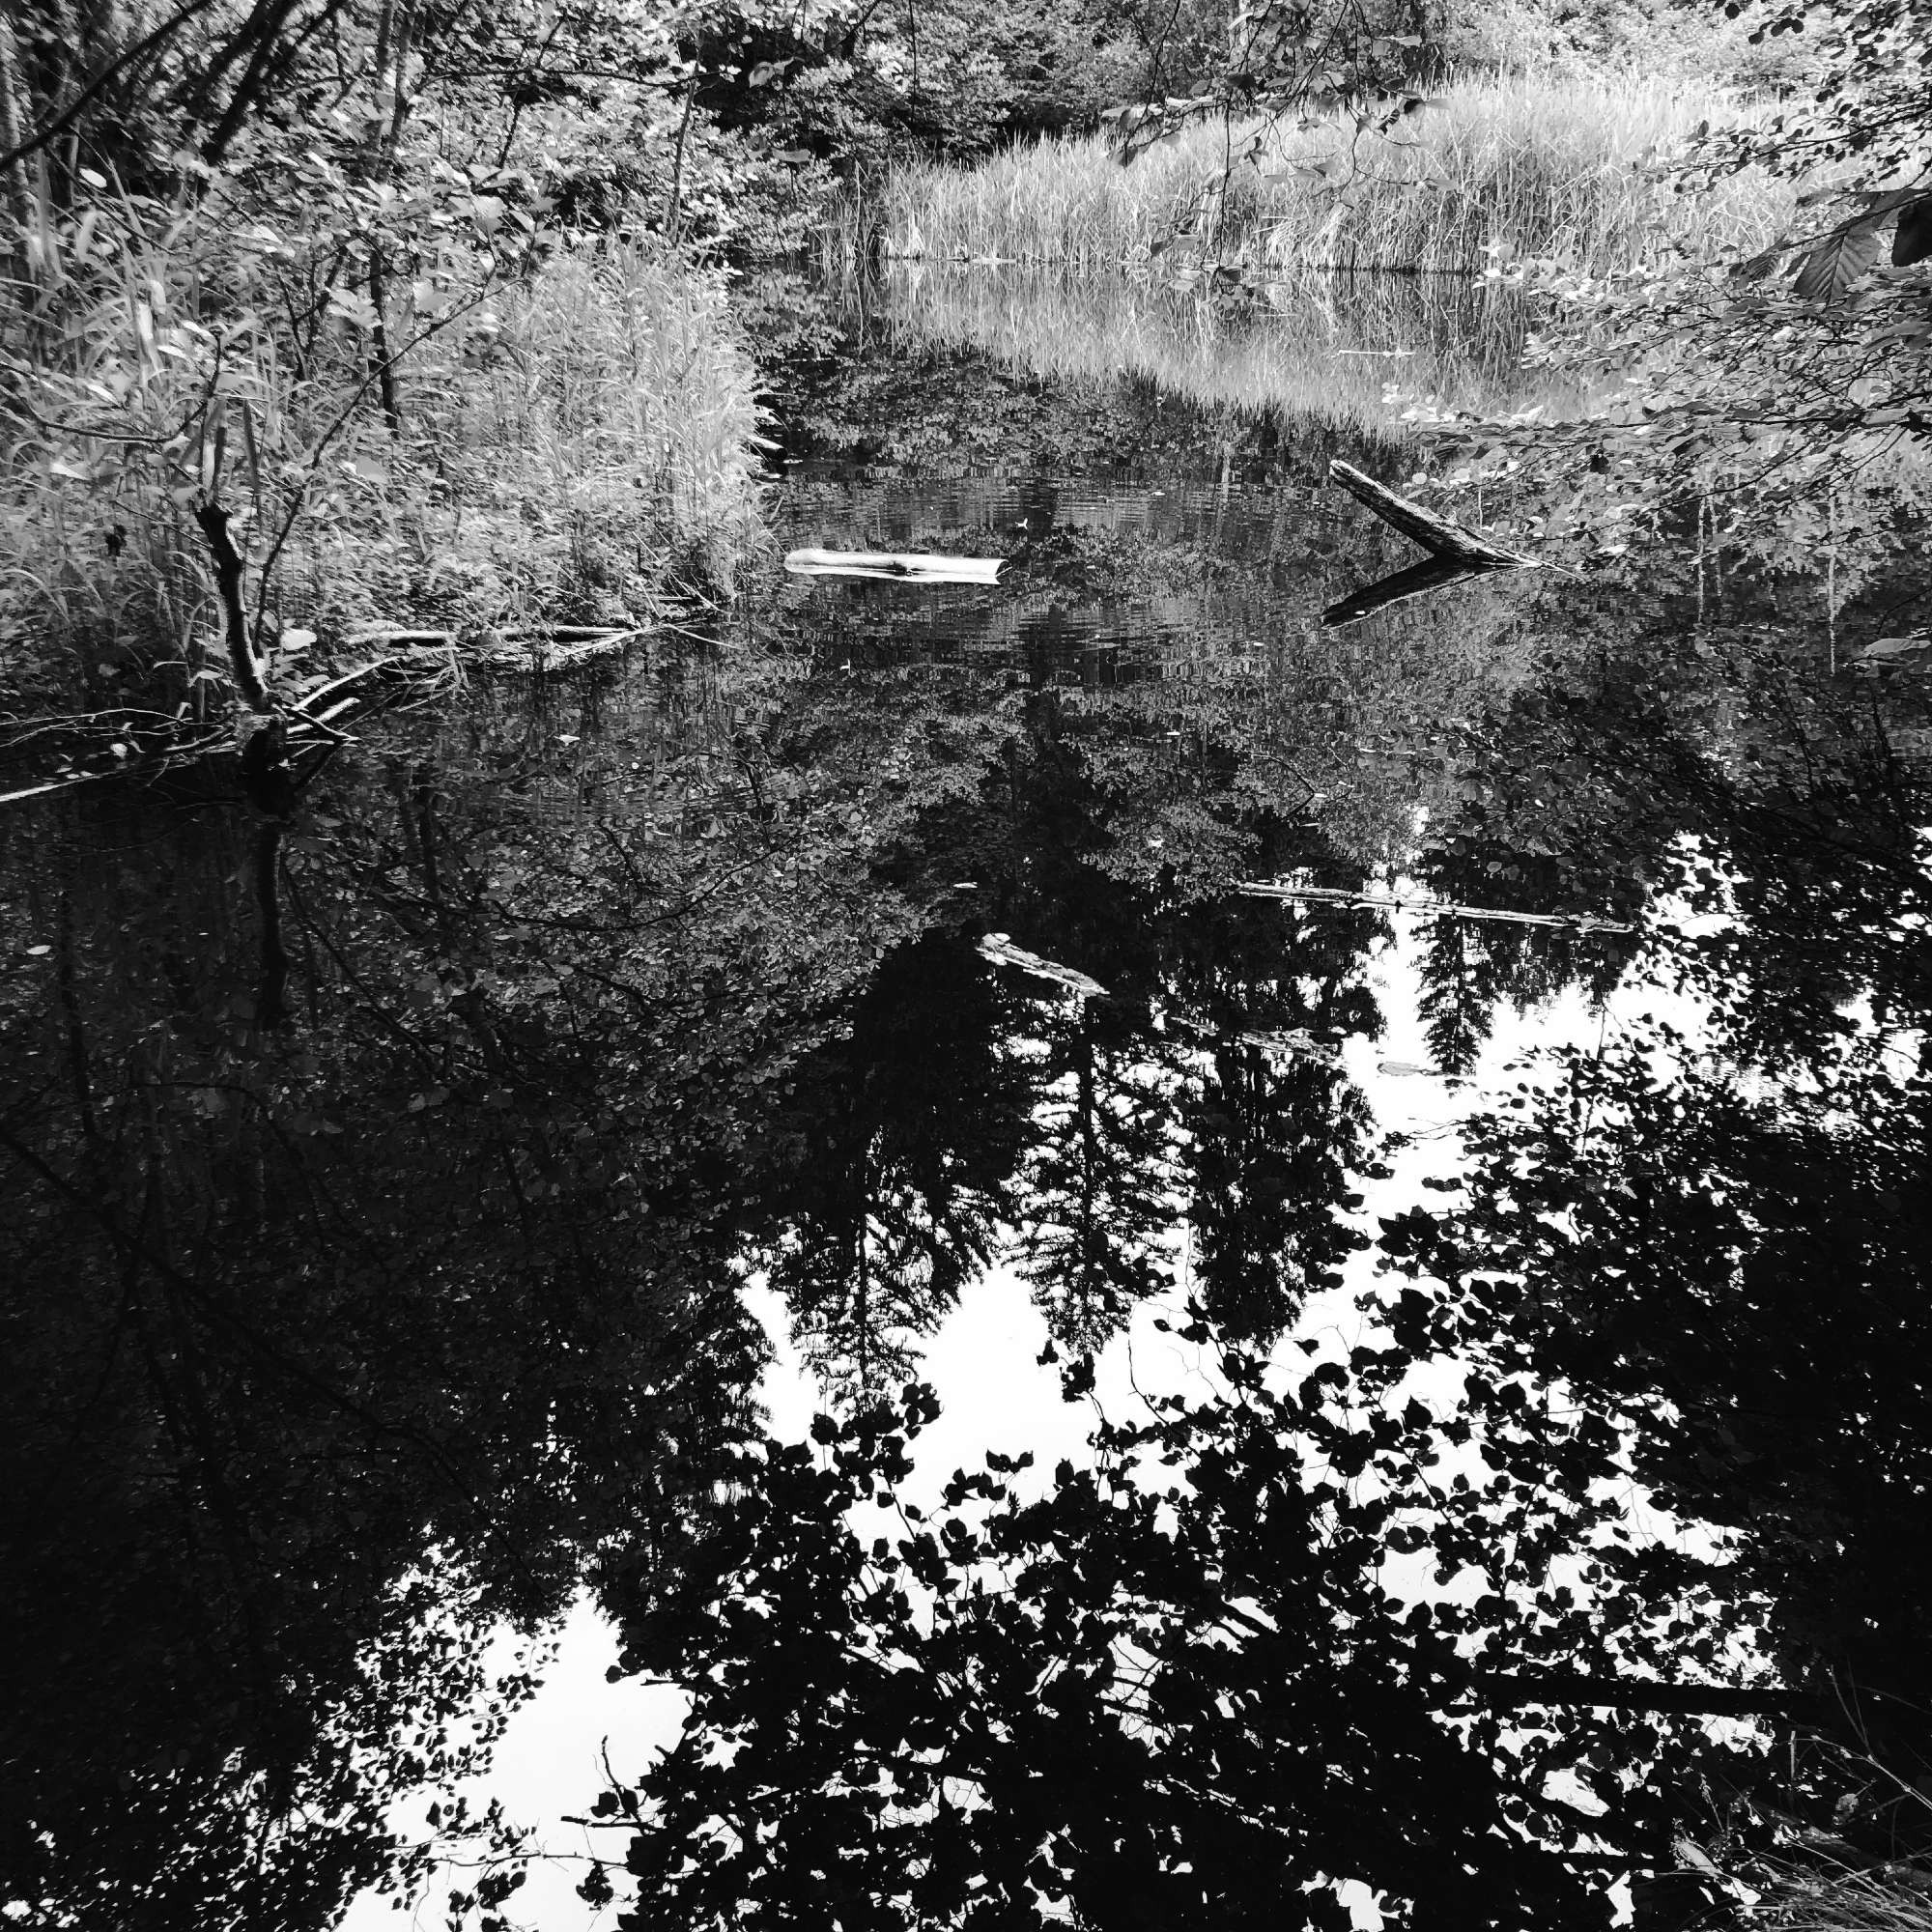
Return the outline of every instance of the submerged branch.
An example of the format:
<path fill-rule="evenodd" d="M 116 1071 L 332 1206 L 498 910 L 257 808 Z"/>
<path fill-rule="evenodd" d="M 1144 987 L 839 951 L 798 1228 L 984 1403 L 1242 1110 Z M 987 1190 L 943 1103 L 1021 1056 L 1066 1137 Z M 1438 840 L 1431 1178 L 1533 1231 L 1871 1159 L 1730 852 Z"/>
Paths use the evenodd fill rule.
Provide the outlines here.
<path fill-rule="evenodd" d="M 1248 895 L 1413 913 L 1423 917 L 1484 920 L 1591 933 L 1630 933 L 1636 929 L 1632 923 L 1599 919 L 1590 915 L 1549 914 L 1435 900 L 1429 898 L 1314 886 L 1293 886 L 1253 880 L 1240 882 L 1236 889 Z"/>

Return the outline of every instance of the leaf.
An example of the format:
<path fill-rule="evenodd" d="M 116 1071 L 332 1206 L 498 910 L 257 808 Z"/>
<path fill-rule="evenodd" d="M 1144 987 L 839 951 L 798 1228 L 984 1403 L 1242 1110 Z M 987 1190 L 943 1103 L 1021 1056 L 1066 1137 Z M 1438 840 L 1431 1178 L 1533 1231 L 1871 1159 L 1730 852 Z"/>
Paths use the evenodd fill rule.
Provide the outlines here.
<path fill-rule="evenodd" d="M 1901 210 L 1889 259 L 1894 267 L 1908 267 L 1932 255 L 1932 196 L 1926 196 L 1911 203 Z"/>
<path fill-rule="evenodd" d="M 1909 635 L 1880 638 L 1865 645 L 1859 655 L 1861 661 L 1889 661 L 1917 654 L 1932 646 L 1932 632 L 1922 631 Z"/>
<path fill-rule="evenodd" d="M 1875 223 L 1867 222 L 1828 239 L 1806 253 L 1793 286 L 1799 299 L 1831 301 L 1842 296 L 1877 259 L 1879 240 Z"/>

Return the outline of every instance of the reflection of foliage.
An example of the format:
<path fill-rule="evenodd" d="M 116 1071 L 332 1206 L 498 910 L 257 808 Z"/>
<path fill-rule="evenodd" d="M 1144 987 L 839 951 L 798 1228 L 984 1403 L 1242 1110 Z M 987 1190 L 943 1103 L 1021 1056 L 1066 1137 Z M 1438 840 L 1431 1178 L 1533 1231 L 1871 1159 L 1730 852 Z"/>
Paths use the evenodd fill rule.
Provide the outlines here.
<path fill-rule="evenodd" d="M 1734 1602 L 1764 1599 L 1773 1647 L 1788 1674 L 1831 1669 L 1872 1747 L 1913 1776 L 1928 1742 L 1915 1727 L 1925 1701 L 1927 1488 L 1932 1468 L 1932 1411 L 1924 1402 L 1927 1095 L 1922 1080 L 1847 1069 L 1760 1094 L 1686 1055 L 1685 1043 L 1662 1028 L 1599 1059 L 1565 1055 L 1557 1083 L 1523 1112 L 1481 1118 L 1467 1126 L 1466 1208 L 1410 1219 L 1390 1237 L 1394 1252 L 1445 1284 L 1422 1320 L 1431 1347 L 1475 1367 L 1492 1391 L 1520 1376 L 1561 1384 L 1628 1441 L 1628 1471 L 1683 1518 L 1723 1526 L 1733 1541 L 1727 1565 L 1686 1567 Z M 1659 1078 L 1660 1056 L 1677 1062 L 1674 1076 Z"/>
<path fill-rule="evenodd" d="M 748 671 L 724 700 L 696 670 L 583 694 L 567 759 L 554 753 L 559 711 L 472 708 L 459 726 L 403 726 L 391 756 L 340 761 L 306 817 L 267 847 L 228 826 L 162 830 L 104 800 L 90 835 L 112 857 L 76 869 L 60 844 L 15 856 L 10 925 L 51 938 L 10 975 L 5 1151 L 17 1203 L 4 1235 L 9 1492 L 0 1611 L 23 1675 L 6 1759 L 9 1884 L 128 1924 L 323 1923 L 392 1857 L 384 1807 L 399 1791 L 463 1775 L 461 1748 L 423 1755 L 408 1743 L 418 1718 L 436 1733 L 480 1684 L 482 1643 L 498 1620 L 536 1631 L 566 1604 L 611 1526 L 704 1514 L 721 1447 L 743 1424 L 762 1348 L 731 1287 L 745 1118 L 790 1061 L 824 1036 L 823 1011 L 911 923 L 902 901 L 869 884 L 870 840 L 895 824 L 880 777 L 823 755 L 810 774 L 776 766 L 731 722 L 783 708 L 783 688 Z M 283 1011 L 259 1009 L 255 918 L 278 909 Z"/>
<path fill-rule="evenodd" d="M 925 1389 L 838 1426 L 821 1417 L 811 1445 L 767 1444 L 745 1460 L 713 1587 L 639 1604 L 626 1628 L 628 1667 L 673 1670 L 693 1690 L 684 1736 L 632 1792 L 606 1795 L 636 1828 L 628 1863 L 640 1885 L 629 1927 L 723 1927 L 821 1896 L 832 1870 L 841 1925 L 1037 1923 L 1043 1899 L 1082 1924 L 1350 1926 L 1344 1885 L 1372 1887 L 1386 1923 L 1557 1930 L 1611 1923 L 1614 1881 L 1669 1864 L 1697 1774 L 1749 1761 L 1704 1739 L 1697 1715 L 1776 1716 L 1802 1702 L 1780 1691 L 1659 1679 L 1620 1647 L 1623 1605 L 1593 1605 L 1548 1582 L 1547 1566 L 1603 1513 L 1554 1488 L 1464 1476 L 1450 1490 L 1426 1479 L 1442 1444 L 1427 1404 L 1358 1404 L 1339 1363 L 1290 1371 L 1223 1350 L 1223 1390 L 1203 1406 L 1163 1399 L 1144 1424 L 1100 1424 L 1089 1470 L 1064 1462 L 1039 1501 L 1024 1501 L 1006 1457 L 953 1477 L 936 1513 L 903 1510 L 904 1535 L 876 1537 L 851 1520 L 909 1473 L 909 1442 L 936 1412 Z M 1464 1587 L 1416 1604 L 1390 1585 L 1391 1551 L 1430 1554 Z"/>

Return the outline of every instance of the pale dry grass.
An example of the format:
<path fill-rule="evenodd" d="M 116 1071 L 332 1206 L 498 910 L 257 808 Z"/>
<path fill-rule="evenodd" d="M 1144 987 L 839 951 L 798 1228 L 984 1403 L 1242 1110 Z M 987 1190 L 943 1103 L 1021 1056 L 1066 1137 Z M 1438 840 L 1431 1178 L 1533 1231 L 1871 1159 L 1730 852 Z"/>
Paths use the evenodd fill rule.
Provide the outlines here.
<path fill-rule="evenodd" d="M 268 298 L 232 324 L 236 290 L 263 289 L 280 264 L 250 257 L 247 236 L 127 197 L 85 230 L 54 227 L 0 298 L 0 343 L 12 374 L 0 403 L 0 687 L 41 690 L 51 683 L 93 704 L 143 688 L 144 700 L 190 698 L 224 676 L 203 542 L 190 514 L 218 437 L 226 454 L 218 485 L 248 564 L 251 601 L 272 557 L 261 602 L 270 625 L 315 632 L 321 653 L 356 628 L 379 624 L 473 630 L 519 621 L 634 621 L 669 578 L 728 582 L 735 553 L 756 527 L 754 373 L 733 328 L 722 280 L 676 258 L 627 247 L 563 249 L 524 280 L 489 274 L 433 328 L 399 299 L 391 340 L 421 339 L 399 363 L 400 434 L 378 407 L 369 336 L 345 319 L 294 341 Z"/>
<path fill-rule="evenodd" d="M 1435 103 L 1380 131 L 1344 116 L 1268 129 L 1198 124 L 1123 166 L 1101 137 L 1062 138 L 1012 151 L 975 170 L 913 169 L 891 182 L 885 199 L 888 242 L 901 248 L 916 233 L 929 254 L 1060 264 L 1081 270 L 1136 264 L 1176 247 L 1266 272 L 1291 267 L 1467 270 L 1498 262 L 1544 260 L 1598 274 L 1680 255 L 1723 256 L 1763 246 L 1789 210 L 1789 189 L 1754 173 L 1739 176 L 1705 196 L 1679 194 L 1668 162 L 1699 124 L 1754 112 L 1719 92 L 1648 81 L 1520 75 L 1457 82 Z"/>

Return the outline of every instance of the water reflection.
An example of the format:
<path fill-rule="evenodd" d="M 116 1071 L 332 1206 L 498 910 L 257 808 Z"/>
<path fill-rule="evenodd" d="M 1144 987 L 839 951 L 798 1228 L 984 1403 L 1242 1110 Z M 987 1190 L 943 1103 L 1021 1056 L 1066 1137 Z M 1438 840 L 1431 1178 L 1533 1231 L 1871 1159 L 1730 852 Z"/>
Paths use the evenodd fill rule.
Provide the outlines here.
<path fill-rule="evenodd" d="M 848 297 L 894 353 L 967 348 L 1061 387 L 1130 380 L 1195 408 L 1248 414 L 1270 410 L 1357 433 L 1377 433 L 1405 408 L 1495 413 L 1535 406 L 1568 414 L 1579 400 L 1573 386 L 1540 384 L 1521 367 L 1530 311 L 1517 291 L 1461 276 L 1297 276 L 1271 283 L 1244 308 L 1209 304 L 1153 282 L 1079 277 L 1009 265 L 995 269 L 900 264 L 880 288 L 851 287 Z"/>
<path fill-rule="evenodd" d="M 1740 1537 L 1729 1569 L 1640 1560 L 1613 1573 L 1601 1621 L 1538 1595 L 1507 1637 L 1545 1670 L 1721 1668 L 1721 1649 L 1659 1646 L 1666 1585 L 1750 1625 L 1795 1693 L 1852 1684 L 1905 1713 L 1921 1694 L 1922 1291 L 1924 917 L 1913 694 L 1835 680 L 1791 619 L 1807 587 L 1733 582 L 1721 607 L 1664 557 L 1634 586 L 1483 582 L 1324 631 L 1322 610 L 1396 559 L 1378 531 L 1316 493 L 1336 431 L 1179 403 L 1130 380 L 1024 381 L 926 332 L 888 358 L 802 368 L 787 394 L 783 543 L 1007 554 L 994 589 L 748 577 L 742 624 L 535 694 L 509 684 L 365 724 L 280 828 L 228 805 L 102 789 L 15 810 L 5 824 L 0 1146 L 8 1160 L 0 1595 L 14 1669 L 0 1810 L 6 1889 L 44 1923 L 316 1925 L 391 1861 L 386 1799 L 463 1769 L 442 1723 L 485 1684 L 488 1630 L 541 1630 L 588 1582 L 647 1663 L 690 1642 L 766 1495 L 740 1461 L 762 1346 L 738 1293 L 751 1274 L 778 1288 L 835 1407 L 896 1392 L 934 1328 L 995 1256 L 1023 1273 L 1069 1364 L 1097 1350 L 1172 1273 L 1182 1229 L 1214 1344 L 1271 1346 L 1369 1240 L 1355 1212 L 1382 1150 L 1340 1048 L 1381 1033 L 1373 971 L 1393 931 L 1375 891 L 1397 872 L 1446 902 L 1577 918 L 1573 926 L 1433 920 L 1416 962 L 1436 1066 L 1470 1068 L 1499 1009 L 1659 975 L 1709 1020 L 1701 1061 L 1661 1089 L 1652 1040 L 1472 1129 L 1464 1202 L 1391 1234 L 1396 1356 L 1350 1369 L 1403 1420 L 1388 1454 L 1427 1449 L 1438 1418 L 1394 1402 L 1405 1366 L 1431 1355 L 1482 1365 L 1460 1426 L 1486 1430 L 1544 1554 L 1566 1548 L 1612 1451 L 1677 1506 Z M 1438 1879 L 1511 1812 L 1514 1788 L 1478 1748 L 1424 1732 L 1438 1652 L 1390 1634 L 1347 1684 L 1391 1699 L 1431 1776 L 1482 1794 L 1452 1831 L 1431 1813 Z M 1381 1631 L 1347 1543 L 1303 1565 L 1287 1472 L 1242 1473 L 1310 1599 Z M 1558 1441 L 1500 1391 L 1560 1379 L 1591 1421 Z M 1631 1809 L 1619 1856 L 1655 1860 L 1685 1806 L 1664 1789 Z M 1083 998 L 980 954 L 990 930 L 1100 983 Z M 1417 1790 L 1365 1771 L 1393 1838 L 1416 1825 Z M 1515 1588 L 1472 1504 L 1441 1531 Z M 1306 1690 L 1326 1751 L 1379 1751 Z M 1889 1769 L 1918 1748 L 1901 1716 L 1864 1740 Z M 1674 1770 L 1710 1787 L 1719 1762 L 1673 1731 Z M 1302 904 L 1240 893 L 1256 877 L 1326 889 Z M 1539 1893 L 1570 1909 L 1577 1889 L 1539 1863 Z M 1785 1794 L 1829 1814 L 1837 1786 Z"/>

